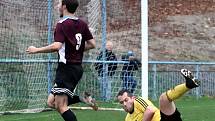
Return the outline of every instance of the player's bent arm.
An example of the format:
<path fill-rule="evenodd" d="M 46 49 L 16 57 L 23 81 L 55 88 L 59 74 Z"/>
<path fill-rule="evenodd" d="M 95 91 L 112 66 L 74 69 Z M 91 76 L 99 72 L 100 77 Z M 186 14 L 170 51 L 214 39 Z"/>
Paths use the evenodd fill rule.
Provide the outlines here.
<path fill-rule="evenodd" d="M 30 54 L 41 53 L 48 53 L 57 51 L 61 48 L 63 44 L 60 42 L 55 42 L 51 44 L 50 45 L 38 48 L 33 46 L 29 46 L 27 50 L 25 51 Z"/>
<path fill-rule="evenodd" d="M 153 117 L 156 110 L 155 110 L 153 106 L 147 106 L 147 107 L 144 113 L 143 120 L 141 121 L 151 121 Z"/>
<path fill-rule="evenodd" d="M 96 43 L 94 39 L 89 39 L 91 40 L 86 41 L 85 46 L 85 51 L 92 49 L 96 47 Z"/>

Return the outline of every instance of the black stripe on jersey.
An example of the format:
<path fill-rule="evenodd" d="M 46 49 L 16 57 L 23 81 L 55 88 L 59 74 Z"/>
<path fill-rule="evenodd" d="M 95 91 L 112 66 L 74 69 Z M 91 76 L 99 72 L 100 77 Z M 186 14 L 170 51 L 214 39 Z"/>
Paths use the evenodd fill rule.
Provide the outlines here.
<path fill-rule="evenodd" d="M 134 99 L 138 102 L 146 109 L 146 108 L 148 105 L 144 100 L 140 98 L 139 98 Z"/>

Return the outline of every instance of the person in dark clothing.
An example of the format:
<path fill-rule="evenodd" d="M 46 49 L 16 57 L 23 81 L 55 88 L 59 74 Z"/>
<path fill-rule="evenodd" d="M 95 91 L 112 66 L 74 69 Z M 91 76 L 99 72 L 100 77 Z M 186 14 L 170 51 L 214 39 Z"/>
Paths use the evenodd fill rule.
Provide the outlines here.
<path fill-rule="evenodd" d="M 110 51 L 106 49 L 105 52 L 106 56 L 105 54 L 105 61 L 117 61 L 116 55 L 111 51 Z M 117 63 L 110 63 L 106 64 L 108 65 L 108 76 L 113 76 L 115 73 L 116 68 L 117 70 Z M 101 76 L 102 76 L 103 72 L 103 63 L 97 63 L 95 64 L 95 68 L 98 72 L 98 75 Z M 102 53 L 101 51 L 97 58 L 97 60 L 102 60 Z"/>
<path fill-rule="evenodd" d="M 132 93 L 134 92 L 137 85 L 137 81 L 135 80 L 133 76 L 134 76 L 133 73 L 136 69 L 137 71 L 140 65 L 141 67 L 141 62 L 137 59 L 134 57 L 134 53 L 132 51 L 128 51 L 127 55 L 123 55 L 122 58 L 123 61 L 128 61 L 128 63 L 125 63 L 123 66 L 121 74 L 121 78 L 123 82 L 123 89 L 127 89 Z"/>
<path fill-rule="evenodd" d="M 105 63 L 98 62 L 100 63 L 94 63 L 95 69 L 96 69 L 98 73 L 98 77 L 100 81 L 101 87 L 101 98 L 105 100 L 109 100 L 111 97 L 111 80 L 113 79 L 111 79 L 115 73 L 115 72 L 117 68 L 117 63 L 107 63 L 105 66 L 107 71 L 107 73 L 103 73 L 106 72 L 106 71 L 104 71 L 103 67 Z M 117 57 L 116 56 L 113 52 L 112 50 L 113 48 L 113 43 L 111 41 L 107 41 L 106 43 L 105 52 L 105 57 L 104 61 L 117 61 Z M 101 53 L 97 56 L 97 60 L 101 61 L 103 60 L 102 56 L 103 52 L 99 52 Z"/>

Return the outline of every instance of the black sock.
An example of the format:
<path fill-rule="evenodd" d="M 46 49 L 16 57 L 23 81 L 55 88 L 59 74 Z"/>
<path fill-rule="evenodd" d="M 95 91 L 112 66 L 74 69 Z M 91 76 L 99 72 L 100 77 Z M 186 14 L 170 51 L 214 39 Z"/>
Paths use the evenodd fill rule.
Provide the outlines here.
<path fill-rule="evenodd" d="M 77 121 L 75 114 L 69 109 L 66 111 L 61 115 L 65 121 Z"/>
<path fill-rule="evenodd" d="M 69 105 L 81 102 L 80 98 L 78 97 L 80 96 L 75 95 L 71 98 L 72 97 L 68 97 L 68 105 Z"/>

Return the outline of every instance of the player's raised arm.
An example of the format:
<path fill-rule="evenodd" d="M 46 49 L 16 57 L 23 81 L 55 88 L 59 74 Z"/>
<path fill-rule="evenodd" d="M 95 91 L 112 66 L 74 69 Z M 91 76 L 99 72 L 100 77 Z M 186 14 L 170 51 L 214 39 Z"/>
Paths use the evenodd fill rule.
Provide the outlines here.
<path fill-rule="evenodd" d="M 36 48 L 38 47 L 33 46 L 29 46 L 26 50 L 27 53 L 31 54 L 42 53 L 46 53 L 58 51 L 62 46 L 62 43 L 60 42 L 55 42 L 47 46 Z"/>
<path fill-rule="evenodd" d="M 89 39 L 91 40 L 86 41 L 85 46 L 85 51 L 92 49 L 96 47 L 96 43 L 94 39 Z"/>

